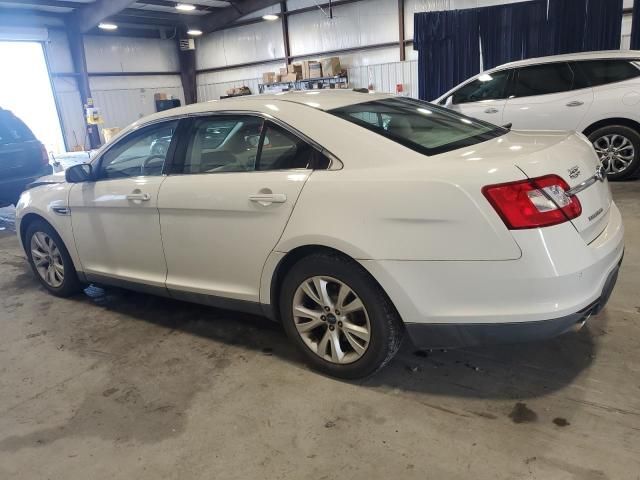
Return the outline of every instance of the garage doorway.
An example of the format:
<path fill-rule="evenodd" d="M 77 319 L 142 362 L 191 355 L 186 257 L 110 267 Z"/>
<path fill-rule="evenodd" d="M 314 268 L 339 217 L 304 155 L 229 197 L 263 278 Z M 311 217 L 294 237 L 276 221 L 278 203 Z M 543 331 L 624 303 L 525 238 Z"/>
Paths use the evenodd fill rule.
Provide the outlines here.
<path fill-rule="evenodd" d="M 10 110 L 24 122 L 44 145 L 49 152 L 60 153 L 66 150 L 48 71 L 43 46 L 40 42 L 6 41 L 0 41 L 0 65 L 2 65 L 2 75 L 0 75 L 0 107 Z"/>

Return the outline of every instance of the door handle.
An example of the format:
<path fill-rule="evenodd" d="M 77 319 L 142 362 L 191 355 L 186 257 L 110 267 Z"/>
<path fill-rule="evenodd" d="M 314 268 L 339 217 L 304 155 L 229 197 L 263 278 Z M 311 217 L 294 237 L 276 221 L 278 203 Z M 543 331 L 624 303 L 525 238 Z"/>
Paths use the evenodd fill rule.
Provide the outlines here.
<path fill-rule="evenodd" d="M 285 203 L 288 197 L 284 194 L 272 194 L 262 193 L 260 194 L 249 195 L 249 200 L 253 202 L 258 203 L 265 206 L 274 203 Z"/>
<path fill-rule="evenodd" d="M 572 101 L 568 103 L 565 105 L 568 107 L 576 107 L 584 105 L 584 102 L 580 101 Z"/>
<path fill-rule="evenodd" d="M 152 198 L 149 194 L 145 193 L 131 193 L 126 196 L 126 199 L 132 201 L 148 201 Z"/>
<path fill-rule="evenodd" d="M 495 108 L 487 108 L 484 112 L 488 114 L 494 114 L 499 112 L 499 110 Z"/>

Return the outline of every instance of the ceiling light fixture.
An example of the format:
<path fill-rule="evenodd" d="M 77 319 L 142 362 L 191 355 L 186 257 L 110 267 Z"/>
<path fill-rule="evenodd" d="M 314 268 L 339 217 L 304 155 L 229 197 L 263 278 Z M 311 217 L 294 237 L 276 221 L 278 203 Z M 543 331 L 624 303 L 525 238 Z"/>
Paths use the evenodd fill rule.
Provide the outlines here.
<path fill-rule="evenodd" d="M 199 36 L 203 34 L 203 33 L 201 30 L 197 29 L 189 29 L 187 32 L 188 35 L 195 36 Z"/>
<path fill-rule="evenodd" d="M 115 30 L 119 27 L 115 24 L 111 23 L 107 23 L 101 22 L 103 23 L 99 23 L 98 27 L 101 29 L 106 30 Z"/>
<path fill-rule="evenodd" d="M 274 14 L 267 14 L 262 16 L 262 19 L 268 21 L 274 21 L 278 19 L 279 17 L 278 15 Z"/>
<path fill-rule="evenodd" d="M 191 4 L 187 4 L 179 3 L 174 7 L 177 9 L 183 11 L 192 11 L 196 9 L 196 6 Z"/>

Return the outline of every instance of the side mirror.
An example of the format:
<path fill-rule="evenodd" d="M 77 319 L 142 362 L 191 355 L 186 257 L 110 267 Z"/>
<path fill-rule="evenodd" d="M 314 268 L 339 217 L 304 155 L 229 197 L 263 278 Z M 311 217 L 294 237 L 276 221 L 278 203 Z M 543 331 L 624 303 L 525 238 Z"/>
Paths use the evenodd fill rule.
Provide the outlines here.
<path fill-rule="evenodd" d="M 68 183 L 78 183 L 87 182 L 92 180 L 92 165 L 87 163 L 83 164 L 79 164 L 68 168 L 65 173 L 65 178 Z"/>

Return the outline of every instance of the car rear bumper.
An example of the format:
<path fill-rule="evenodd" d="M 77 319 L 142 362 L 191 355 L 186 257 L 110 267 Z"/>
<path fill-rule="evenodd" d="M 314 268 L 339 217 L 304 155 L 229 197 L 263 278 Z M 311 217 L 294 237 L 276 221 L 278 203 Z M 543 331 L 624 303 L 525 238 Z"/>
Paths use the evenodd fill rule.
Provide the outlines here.
<path fill-rule="evenodd" d="M 361 261 L 386 291 L 407 326 L 408 331 L 418 345 L 434 347 L 468 345 L 543 338 L 563 333 L 601 309 L 608 299 L 616 279 L 624 248 L 622 220 L 617 207 L 612 204 L 606 229 L 588 245 L 570 223 L 542 229 L 512 232 L 523 253 L 521 259 L 501 261 Z"/>
<path fill-rule="evenodd" d="M 578 331 L 591 316 L 595 315 L 603 309 L 609 299 L 617 280 L 619 269 L 619 265 L 609 274 L 601 296 L 596 302 L 577 312 L 563 317 L 549 320 L 503 323 L 465 324 L 441 324 L 407 323 L 406 330 L 414 345 L 423 348 L 452 348 L 468 346 L 526 342 L 547 339 L 572 331 Z"/>
<path fill-rule="evenodd" d="M 18 199 L 27 186 L 43 176 L 53 174 L 53 169 L 51 165 L 48 165 L 39 171 L 33 174 L 27 176 L 15 178 L 0 178 L 0 203 L 11 203 Z"/>

